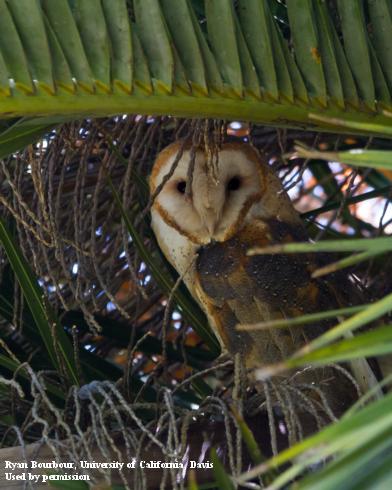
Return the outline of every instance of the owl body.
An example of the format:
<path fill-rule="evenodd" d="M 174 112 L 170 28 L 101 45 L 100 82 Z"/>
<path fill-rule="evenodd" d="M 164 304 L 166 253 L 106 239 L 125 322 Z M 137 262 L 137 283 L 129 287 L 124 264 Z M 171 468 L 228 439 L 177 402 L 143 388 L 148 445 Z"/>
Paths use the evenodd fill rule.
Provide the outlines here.
<path fill-rule="evenodd" d="M 219 153 L 218 167 L 213 174 L 204 147 L 194 151 L 175 142 L 160 153 L 154 165 L 150 180 L 150 188 L 152 195 L 160 187 L 151 209 L 152 226 L 160 247 L 168 260 L 182 277 L 190 292 L 206 313 L 211 327 L 219 340 L 223 351 L 233 355 L 238 354 L 246 368 L 252 371 L 256 367 L 286 359 L 308 342 L 323 333 L 331 324 L 324 322 L 292 328 L 239 331 L 237 325 L 287 318 L 350 305 L 348 293 L 352 286 L 345 275 L 328 281 L 312 278 L 312 272 L 320 266 L 317 254 L 282 254 L 249 256 L 247 252 L 251 248 L 282 243 L 308 240 L 300 218 L 278 179 L 253 147 L 244 143 L 224 143 Z M 311 395 L 313 415 L 326 402 L 325 413 L 330 414 L 330 408 L 339 415 L 355 400 L 358 384 L 364 392 L 378 383 L 365 358 L 351 362 L 351 370 L 356 380 L 355 388 L 348 376 L 332 366 L 318 370 L 306 370 L 295 380 Z M 303 397 L 298 403 L 303 411 Z M 265 387 L 256 385 L 257 389 L 263 391 Z M 324 398 L 319 396 L 321 386 Z M 182 156 L 176 159 L 179 150 Z M 193 172 L 190 181 L 190 168 Z"/>
<path fill-rule="evenodd" d="M 186 194 L 185 188 L 191 156 L 189 148 L 185 150 L 172 176 L 163 187 L 152 207 L 152 226 L 160 247 L 167 258 L 183 278 L 191 293 L 205 311 L 223 350 L 232 353 L 241 352 L 248 367 L 279 360 L 289 355 L 306 341 L 303 331 L 270 331 L 253 333 L 237 332 L 235 326 L 240 323 L 251 323 L 300 314 L 307 310 L 317 311 L 319 291 L 310 277 L 312 267 L 307 257 L 247 256 L 247 250 L 253 247 L 288 241 L 306 240 L 306 235 L 301 222 L 279 180 L 251 146 L 240 143 L 228 143 L 220 150 L 218 176 L 216 182 L 208 172 L 206 155 L 202 150 L 196 151 L 191 197 Z M 155 190 L 169 172 L 179 150 L 179 143 L 174 143 L 161 152 L 154 166 L 150 181 L 151 193 Z"/>

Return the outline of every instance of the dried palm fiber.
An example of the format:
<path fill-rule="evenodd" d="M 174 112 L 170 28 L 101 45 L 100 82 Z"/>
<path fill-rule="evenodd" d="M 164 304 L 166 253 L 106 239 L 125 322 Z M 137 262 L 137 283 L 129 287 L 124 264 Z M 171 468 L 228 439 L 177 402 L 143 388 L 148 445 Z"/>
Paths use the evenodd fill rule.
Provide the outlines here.
<path fill-rule="evenodd" d="M 138 255 L 120 216 L 106 181 L 109 174 L 120 195 L 124 207 L 134 215 L 134 221 L 149 250 L 155 247 L 144 219 L 148 214 L 148 199 L 141 197 L 144 189 L 135 175 L 147 176 L 158 151 L 175 139 L 189 135 L 197 142 L 204 141 L 213 149 L 219 146 L 221 138 L 226 135 L 226 124 L 206 121 L 181 121 L 168 118 L 142 118 L 138 116 L 72 123 L 54 131 L 46 140 L 0 163 L 2 215 L 14 217 L 18 241 L 54 306 L 61 311 L 81 310 L 92 331 L 99 329 L 94 313 L 104 313 L 124 321 L 125 328 L 136 326 L 160 336 L 166 310 L 166 321 L 170 320 L 169 312 L 162 303 L 162 293 L 149 278 L 149 272 Z M 74 408 L 69 412 L 58 410 L 55 417 L 47 415 L 47 399 L 38 389 L 33 405 L 17 400 L 16 405 L 23 415 L 23 426 L 15 429 L 19 439 L 11 444 L 41 440 L 52 446 L 52 451 L 59 451 L 67 438 L 74 439 L 80 445 L 73 457 L 87 458 L 86 450 L 98 450 L 107 457 L 110 446 L 114 451 L 112 429 L 128 423 L 129 413 L 143 407 L 139 401 L 132 403 L 123 391 L 124 386 L 98 383 L 84 387 L 78 395 L 73 388 L 68 395 Z M 321 410 L 307 394 L 313 388 L 296 384 L 295 379 L 288 384 L 266 384 L 265 397 L 257 400 L 256 409 L 251 409 L 270 429 L 272 450 L 276 452 L 287 440 L 279 432 L 277 420 L 282 419 L 290 444 L 303 437 L 306 432 L 296 414 L 297 409 L 307 410 L 316 429 L 336 418 L 320 393 Z M 161 442 L 168 454 L 176 447 L 174 428 L 200 413 L 203 418 L 212 411 L 216 420 L 223 420 L 226 429 L 219 432 L 222 443 L 227 449 L 227 461 L 232 474 L 237 474 L 242 450 L 235 421 L 228 407 L 231 402 L 223 391 L 219 390 L 196 410 L 184 409 L 180 412 L 167 391 L 163 398 L 162 421 L 135 423 L 130 432 L 129 446 L 123 441 L 121 450 L 140 451 L 143 445 L 135 445 L 145 424 L 153 435 L 157 426 L 172 427 L 167 433 L 163 430 Z M 270 130 L 254 127 L 248 136 L 258 147 L 275 156 L 285 152 L 287 135 L 272 139 Z M 277 157 L 274 164 L 281 167 L 288 187 L 302 183 L 305 165 L 289 169 L 287 161 Z M 158 387 L 161 381 L 173 380 L 169 365 L 165 364 L 153 375 L 153 382 Z M 101 402 L 108 411 L 110 422 L 101 419 Z M 90 420 L 79 432 L 78 417 Z M 172 473 L 167 472 L 168 485 L 177 479 Z M 48 424 L 49 432 L 42 431 L 42 418 Z M 137 356 L 131 351 L 131 369 L 136 369 L 133 363 Z M 115 149 L 125 155 L 126 165 L 118 156 Z M 239 393 L 237 399 L 241 405 L 246 394 Z M 104 401 L 97 402 L 94 397 L 99 392 Z M 127 281 L 126 294 L 119 294 Z M 61 427 L 53 428 L 55 418 Z M 138 485 L 144 485 L 142 476 L 138 479 Z M 16 288 L 16 297 L 20 298 L 20 291 Z M 88 441 L 86 447 L 82 446 L 82 440 Z M 24 304 L 19 300 L 19 311 Z M 187 325 L 182 325 L 185 336 Z"/>
<path fill-rule="evenodd" d="M 0 162 L 0 203 L 3 214 L 11 214 L 16 222 L 19 242 L 52 301 L 64 310 L 80 307 L 91 327 L 98 330 L 91 313 L 105 310 L 109 301 L 116 314 L 128 321 L 134 320 L 146 309 L 151 307 L 150 299 L 155 289 L 152 282 L 144 281 L 149 272 L 140 269 L 140 262 L 113 199 L 107 180 L 109 174 L 120 194 L 124 208 L 133 213 L 142 211 L 135 221 L 148 246 L 152 242 L 141 217 L 148 215 L 148 206 L 145 210 L 145 191 L 133 172 L 146 177 L 157 153 L 176 138 L 193 135 L 194 141 L 203 139 L 212 149 L 226 131 L 223 123 L 134 116 L 95 121 L 89 120 L 67 124 L 53 131 L 48 138 L 18 154 Z M 289 148 L 291 138 L 288 144 L 269 129 L 254 127 L 254 143 L 269 155 L 274 156 L 277 169 L 283 163 L 283 174 L 288 189 L 300 184 L 306 166 L 302 165 L 293 172 L 293 167 L 278 156 Z M 126 280 L 130 290 L 128 295 L 117 294 Z M 121 160 L 111 145 L 126 156 Z M 305 137 L 315 138 L 311 133 Z"/>
<path fill-rule="evenodd" d="M 237 413 L 242 413 L 243 402 L 237 362 L 234 390 L 234 400 L 225 400 L 221 393 L 206 398 L 200 406 L 192 410 L 181 408 L 175 402 L 175 390 L 162 389 L 158 403 L 128 402 L 115 384 L 105 381 L 95 381 L 78 388 L 74 385 L 69 391 L 66 398 L 66 410 L 60 409 L 52 402 L 48 392 L 45 373 L 35 373 L 26 362 L 23 367 L 28 375 L 33 401 L 22 424 L 9 427 L 3 436 L 2 446 L 13 446 L 9 449 L 0 449 L 0 456 L 8 460 L 30 463 L 31 459 L 47 465 L 46 469 L 53 469 L 53 461 L 58 464 L 65 463 L 74 464 L 60 470 L 63 475 L 87 475 L 90 483 L 101 485 L 121 484 L 127 489 L 139 490 L 161 488 L 183 489 L 185 483 L 183 479 L 184 471 L 190 461 L 208 460 L 207 452 L 213 445 L 217 448 L 223 463 L 234 478 L 251 462 L 244 448 Z M 266 405 L 268 416 L 262 411 L 247 419 L 256 440 L 265 442 L 270 438 L 273 453 L 287 445 L 287 437 L 291 443 L 302 438 L 302 430 L 306 433 L 295 413 L 297 409 L 306 410 L 319 427 L 335 419 L 324 399 L 320 398 L 324 409 L 325 421 L 320 416 L 319 407 L 314 407 L 312 401 L 301 392 L 301 386 L 294 383 L 284 386 L 272 386 L 265 389 L 266 399 L 260 408 Z M 0 385 L 12 385 L 16 404 L 22 403 L 24 389 L 18 382 L 6 380 L 0 376 Z M 210 481 L 214 475 L 208 467 L 197 471 L 198 482 Z M 124 467 L 114 466 L 110 468 L 84 465 L 80 462 L 94 462 L 103 463 L 124 462 Z M 140 465 L 138 461 L 165 463 L 151 471 L 145 463 Z M 131 463 L 134 459 L 138 460 L 134 467 L 127 468 L 125 463 Z M 271 413 L 278 408 L 283 413 L 279 416 Z M 17 468 L 14 474 L 21 474 L 24 468 Z M 31 473 L 42 474 L 42 468 Z M 148 412 L 154 417 L 145 417 Z M 189 378 L 183 384 L 191 383 Z M 279 430 L 284 423 L 284 431 Z"/>

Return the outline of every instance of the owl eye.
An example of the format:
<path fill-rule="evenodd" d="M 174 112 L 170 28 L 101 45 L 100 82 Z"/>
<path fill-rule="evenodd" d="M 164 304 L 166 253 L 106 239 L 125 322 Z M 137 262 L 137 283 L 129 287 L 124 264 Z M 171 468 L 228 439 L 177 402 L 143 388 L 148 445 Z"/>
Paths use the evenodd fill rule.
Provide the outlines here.
<path fill-rule="evenodd" d="M 239 189 L 241 184 L 241 181 L 239 177 L 235 176 L 228 181 L 227 186 L 227 190 L 230 191 L 235 191 Z"/>
<path fill-rule="evenodd" d="M 177 189 L 179 193 L 184 194 L 186 189 L 186 181 L 182 180 L 177 183 Z"/>

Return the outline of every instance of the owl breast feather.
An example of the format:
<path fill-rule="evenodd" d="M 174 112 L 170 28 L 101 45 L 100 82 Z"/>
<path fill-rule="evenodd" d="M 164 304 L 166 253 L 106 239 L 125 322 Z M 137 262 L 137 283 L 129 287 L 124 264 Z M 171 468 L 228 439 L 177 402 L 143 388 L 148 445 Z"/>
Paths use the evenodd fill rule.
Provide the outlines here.
<path fill-rule="evenodd" d="M 305 328 L 271 329 L 260 331 L 238 332 L 235 327 L 239 324 L 250 324 L 282 318 L 288 318 L 337 306 L 333 297 L 323 281 L 312 279 L 311 272 L 318 266 L 309 255 L 280 254 L 247 256 L 249 248 L 285 242 L 307 240 L 304 232 L 277 220 L 269 220 L 259 232 L 250 226 L 244 228 L 234 237 L 224 242 L 214 242 L 199 248 L 196 269 L 199 293 L 204 296 L 203 300 L 213 327 L 227 350 L 232 353 L 241 352 L 248 367 L 279 361 L 288 357 L 308 341 L 321 334 L 325 327 L 318 325 L 312 325 Z"/>

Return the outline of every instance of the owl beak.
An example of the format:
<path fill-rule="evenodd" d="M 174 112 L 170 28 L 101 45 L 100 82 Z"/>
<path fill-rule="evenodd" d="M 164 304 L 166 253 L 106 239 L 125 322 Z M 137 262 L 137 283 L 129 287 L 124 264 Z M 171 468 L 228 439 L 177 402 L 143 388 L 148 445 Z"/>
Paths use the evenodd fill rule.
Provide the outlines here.
<path fill-rule="evenodd" d="M 214 210 L 210 208 L 211 209 L 206 209 L 206 212 L 204 213 L 203 220 L 204 225 L 208 232 L 208 233 L 211 237 L 214 235 L 216 228 L 218 220 L 218 218 L 215 211 Z"/>

